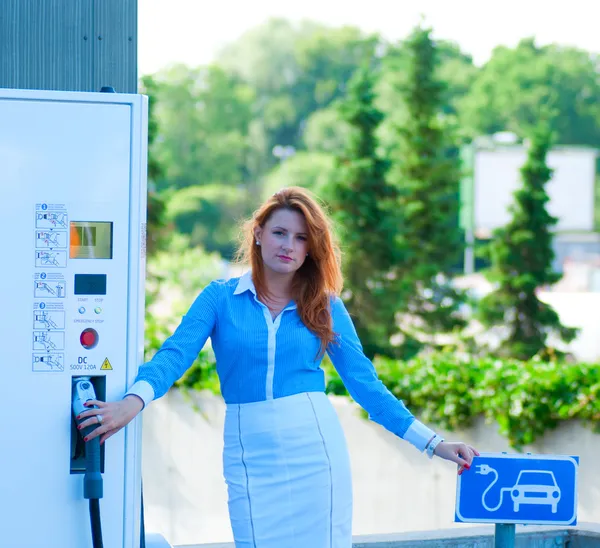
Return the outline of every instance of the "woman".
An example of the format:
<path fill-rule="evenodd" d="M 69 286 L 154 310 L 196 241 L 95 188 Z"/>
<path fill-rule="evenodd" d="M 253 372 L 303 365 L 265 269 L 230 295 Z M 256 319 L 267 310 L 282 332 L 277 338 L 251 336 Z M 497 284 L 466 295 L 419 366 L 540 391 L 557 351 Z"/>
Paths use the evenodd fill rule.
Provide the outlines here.
<path fill-rule="evenodd" d="M 173 334 L 150 361 L 140 367 L 136 381 L 122 401 L 109 403 L 93 401 L 100 408 L 84 412 L 85 426 L 101 423 L 89 438 L 101 435 L 101 443 L 120 430 L 154 399 L 161 397 L 188 369 L 210 336 L 226 407 L 223 462 L 228 491 L 229 514 L 237 548 L 351 548 L 352 496 L 350 465 L 345 439 L 336 414 L 325 393 L 325 379 L 320 364 L 326 351 L 352 397 L 369 412 L 370 418 L 423 451 L 457 463 L 461 472 L 470 465 L 476 450 L 464 444 L 447 442 L 416 419 L 381 383 L 371 362 L 364 355 L 348 312 L 338 296 L 343 286 L 337 251 L 327 219 L 319 205 L 305 190 L 291 186 L 272 196 L 255 214 L 244 232 L 246 239 L 240 249 L 244 262 L 251 265 L 251 273 L 226 281 L 214 281 L 201 292 Z"/>

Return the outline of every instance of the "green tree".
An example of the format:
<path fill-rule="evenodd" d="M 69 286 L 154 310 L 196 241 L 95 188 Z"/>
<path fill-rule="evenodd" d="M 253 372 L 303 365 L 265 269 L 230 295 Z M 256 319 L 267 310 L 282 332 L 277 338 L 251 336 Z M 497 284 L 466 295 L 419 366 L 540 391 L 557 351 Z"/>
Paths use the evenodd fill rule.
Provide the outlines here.
<path fill-rule="evenodd" d="M 451 331 L 464 325 L 464 320 L 458 311 L 464 296 L 452 285 L 452 273 L 460 259 L 463 248 L 463 236 L 458 223 L 460 164 L 452 131 L 442 113 L 444 85 L 436 76 L 437 58 L 436 44 L 431 39 L 430 30 L 417 27 L 404 45 L 410 54 L 405 83 L 399 90 L 407 115 L 398 130 L 398 145 L 392 155 L 393 164 L 389 178 L 399 190 L 399 206 L 397 214 L 402 225 L 401 242 L 404 252 L 403 262 L 398 266 L 398 276 L 413 287 L 403 321 L 404 329 L 424 341 L 434 342 L 435 334 Z"/>
<path fill-rule="evenodd" d="M 269 155 L 276 145 L 303 148 L 302 136 L 306 121 L 315 110 L 325 108 L 343 95 L 348 81 L 357 66 L 373 57 L 378 41 L 377 37 L 364 35 L 359 29 L 352 27 L 332 28 L 308 21 L 296 24 L 283 19 L 274 18 L 244 34 L 239 40 L 227 46 L 218 57 L 218 64 L 256 91 L 256 119 L 263 134 L 265 150 Z M 271 156 L 269 168 L 276 164 L 276 158 Z"/>
<path fill-rule="evenodd" d="M 495 49 L 490 59 L 478 74 L 469 92 L 460 103 L 460 120 L 466 131 L 471 137 L 507 130 L 523 137 L 529 134 L 537 124 L 538 108 L 543 103 L 557 111 L 550 124 L 558 144 L 596 145 L 600 140 L 600 80 L 597 69 L 598 57 L 576 48 L 553 45 L 538 47 L 532 39 L 524 39 L 515 48 L 499 47 Z"/>
<path fill-rule="evenodd" d="M 343 97 L 347 85 L 357 68 L 367 63 L 374 65 L 378 59 L 375 55 L 380 38 L 375 35 L 364 35 L 359 28 L 346 26 L 339 28 L 332 28 L 321 26 L 309 35 L 301 36 L 295 44 L 296 58 L 301 71 L 292 91 L 294 98 L 302 101 L 300 107 L 302 115 L 301 121 L 305 121 L 311 113 L 326 107 L 339 98 Z"/>
<path fill-rule="evenodd" d="M 476 79 L 480 69 L 474 65 L 472 56 L 462 51 L 459 46 L 452 42 L 443 40 L 435 41 L 438 62 L 436 69 L 436 76 L 444 85 L 442 92 L 442 110 L 446 113 L 450 113 L 454 114 L 458 113 L 460 102 L 469 91 Z"/>
<path fill-rule="evenodd" d="M 401 257 L 396 239 L 398 227 L 397 212 L 394 206 L 397 195 L 395 187 L 385 181 L 389 163 L 379 156 L 376 131 L 384 116 L 374 105 L 373 76 L 368 66 L 359 69 L 349 84 L 347 98 L 340 104 L 340 116 L 351 129 L 346 149 L 338 159 L 334 182 L 326 195 L 339 228 L 344 252 L 345 300 L 353 318 L 366 355 L 372 357 L 377 354 L 392 356 L 398 352 L 389 339 L 398 332 L 394 315 L 398 309 L 399 281 L 389 275 Z"/>
<path fill-rule="evenodd" d="M 510 209 L 512 217 L 507 225 L 495 231 L 487 252 L 492 265 L 487 274 L 489 280 L 495 284 L 495 289 L 481 300 L 478 307 L 479 318 L 486 327 L 499 327 L 506 332 L 497 350 L 500 355 L 526 360 L 536 355 L 547 356 L 552 353 L 547 344 L 548 335 L 554 334 L 564 341 L 569 342 L 576 336 L 577 330 L 563 326 L 558 315 L 551 306 L 541 301 L 537 295 L 538 288 L 556 283 L 562 275 L 552 270 L 553 253 L 551 228 L 557 223 L 557 219 L 549 214 L 546 207 L 549 200 L 545 187 L 553 171 L 546 165 L 546 158 L 551 142 L 551 133 L 546 122 L 540 122 L 533 132 L 526 162 L 521 170 L 522 186 L 514 193 L 514 202 Z"/>
<path fill-rule="evenodd" d="M 252 133 L 254 94 L 250 87 L 216 66 L 191 69 L 184 66 L 175 66 L 148 79 L 150 85 L 152 106 L 150 132 L 153 138 L 150 150 L 151 163 L 149 167 L 153 191 L 149 198 L 149 224 L 158 213 L 163 221 L 180 233 L 189 235 L 193 246 L 199 245 L 211 252 L 216 251 L 229 258 L 235 246 L 237 220 L 249 213 L 247 196 L 259 194 L 260 178 L 254 168 L 261 163 L 256 158 L 263 154 L 255 145 Z M 150 224 L 149 233 L 154 225 Z"/>
<path fill-rule="evenodd" d="M 164 166 L 164 177 L 157 181 L 159 191 L 168 188 L 183 188 L 193 185 L 213 184 L 232 185 L 247 184 L 255 179 L 255 174 L 249 172 L 249 156 L 253 153 L 250 135 L 250 124 L 253 118 L 254 93 L 250 87 L 216 66 L 201 67 L 195 70 L 179 65 L 155 75 L 157 103 L 156 112 L 161 137 L 156 141 L 155 156 Z"/>
<path fill-rule="evenodd" d="M 267 198 L 282 188 L 290 186 L 301 186 L 320 196 L 325 192 L 335 173 L 335 157 L 331 154 L 320 152 L 310 152 L 300 151 L 269 172 L 264 181 L 260 198 L 262 200 Z M 256 202 L 255 206 L 260 205 Z"/>
<path fill-rule="evenodd" d="M 165 219 L 173 225 L 179 233 L 188 236 L 191 246 L 200 246 L 209 253 L 217 252 L 226 259 L 233 259 L 237 242 L 238 228 L 241 221 L 251 212 L 252 206 L 257 205 L 249 199 L 249 194 L 242 188 L 213 184 L 215 185 L 194 185 L 176 191 L 171 194 L 166 204 Z"/>
<path fill-rule="evenodd" d="M 436 62 L 433 69 L 435 78 L 443 84 L 440 94 L 441 108 L 444 113 L 457 114 L 464 95 L 468 93 L 476 79 L 480 69 L 474 65 L 472 57 L 460 49 L 455 43 L 444 40 L 438 40 L 434 43 L 436 50 Z M 402 94 L 398 94 L 398 89 L 404 87 L 408 83 L 413 55 L 410 35 L 406 40 L 393 45 L 388 48 L 382 60 L 383 74 L 378 90 L 381 98 L 377 102 L 386 113 L 398 108 L 398 102 L 402 100 Z"/>
<path fill-rule="evenodd" d="M 386 115 L 379 132 L 382 145 L 390 155 L 398 144 L 397 126 L 403 127 L 410 117 L 406 102 L 407 98 L 405 91 L 410 84 L 413 72 L 411 68 L 414 56 L 409 39 L 388 47 L 382 59 L 382 76 L 377 86 L 377 96 L 376 105 Z M 456 123 L 465 94 L 469 92 L 479 70 L 473 63 L 472 58 L 451 42 L 440 40 L 435 42 L 436 59 L 433 76 L 441 85 L 439 93 L 439 110 L 446 121 Z M 458 126 L 457 137 L 463 137 L 462 127 Z"/>
<path fill-rule="evenodd" d="M 303 135 L 303 143 L 307 150 L 311 152 L 316 152 L 329 153 L 338 156 L 342 153 L 347 145 L 349 130 L 348 126 L 341 117 L 336 103 L 334 102 L 331 106 L 313 112 L 307 120 Z"/>

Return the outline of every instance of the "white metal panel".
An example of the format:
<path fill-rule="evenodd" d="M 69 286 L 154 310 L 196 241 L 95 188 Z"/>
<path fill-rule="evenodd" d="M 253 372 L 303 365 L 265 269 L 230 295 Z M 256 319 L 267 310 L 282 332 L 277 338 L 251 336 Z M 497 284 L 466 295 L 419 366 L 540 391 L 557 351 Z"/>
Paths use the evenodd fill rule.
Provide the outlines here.
<path fill-rule="evenodd" d="M 5 311 L 1 316 L 0 345 L 3 349 L 3 374 L 0 384 L 0 429 L 4 449 L 0 453 L 0 545 L 16 548 L 89 548 L 91 541 L 87 501 L 83 499 L 82 476 L 70 474 L 71 378 L 78 375 L 105 375 L 108 400 L 118 399 L 123 395 L 140 362 L 140 332 L 131 331 L 143 315 L 143 263 L 140 259 L 140 228 L 145 212 L 145 102 L 142 97 L 109 94 L 4 91 L 0 91 L 0 186 L 5 211 L 3 245 L 4 266 L 0 275 Z M 104 493 L 101 505 L 105 546 L 133 547 L 134 538 L 139 541 L 139 502 L 133 493 L 124 494 L 124 488 L 139 491 L 139 431 L 135 425 L 110 439 L 106 447 Z M 77 259 L 69 257 L 70 221 L 113 222 L 113 259 Z M 107 274 L 107 295 L 74 295 L 75 274 Z M 82 330 L 91 326 L 100 334 L 97 347 L 86 351 L 78 341 Z M 36 322 L 36 315 L 43 311 L 56 321 L 45 330 Z M 105 371 L 99 368 L 107 357 L 114 369 Z M 44 231 L 53 243 L 39 243 Z"/>
<path fill-rule="evenodd" d="M 594 150 L 578 149 L 556 149 L 549 152 L 547 162 L 554 171 L 551 179 L 546 186 L 549 197 L 548 212 L 558 218 L 557 231 L 589 231 L 594 229 L 594 191 L 596 154 Z M 510 219 L 509 206 L 514 200 L 513 194 L 522 184 L 520 171 L 526 160 L 527 151 L 520 147 L 509 147 L 492 150 L 479 150 L 475 152 L 474 171 L 474 187 L 475 230 L 486 232 L 506 224 Z"/>

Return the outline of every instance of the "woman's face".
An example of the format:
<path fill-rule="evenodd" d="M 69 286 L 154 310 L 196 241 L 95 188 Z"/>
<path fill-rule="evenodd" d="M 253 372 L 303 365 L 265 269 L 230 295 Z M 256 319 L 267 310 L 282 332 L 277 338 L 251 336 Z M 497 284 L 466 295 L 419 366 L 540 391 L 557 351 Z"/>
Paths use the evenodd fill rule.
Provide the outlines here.
<path fill-rule="evenodd" d="M 260 227 L 255 230 L 256 241 L 260 243 L 261 254 L 265 267 L 280 274 L 289 274 L 298 270 L 305 261 L 308 251 L 308 234 L 306 222 L 303 215 L 297 211 L 286 209 L 279 209 L 274 212 L 266 223 L 264 227 Z"/>

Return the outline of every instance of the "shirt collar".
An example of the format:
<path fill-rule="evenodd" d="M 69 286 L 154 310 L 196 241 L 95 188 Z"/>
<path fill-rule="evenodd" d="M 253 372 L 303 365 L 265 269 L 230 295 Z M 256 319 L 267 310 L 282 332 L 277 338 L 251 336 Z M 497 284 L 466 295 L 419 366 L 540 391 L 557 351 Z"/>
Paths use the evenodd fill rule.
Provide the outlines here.
<path fill-rule="evenodd" d="M 234 295 L 238 295 L 247 291 L 251 291 L 256 297 L 256 290 L 252 278 L 251 271 L 244 273 L 244 275 L 239 278 L 238 284 L 234 292 Z"/>
<path fill-rule="evenodd" d="M 242 275 L 239 280 L 237 286 L 233 294 L 238 295 L 243 293 L 247 291 L 251 291 L 256 298 L 257 294 L 252 278 L 251 270 Z M 298 308 L 294 301 L 290 301 L 290 303 L 286 306 L 284 310 L 290 310 Z"/>

